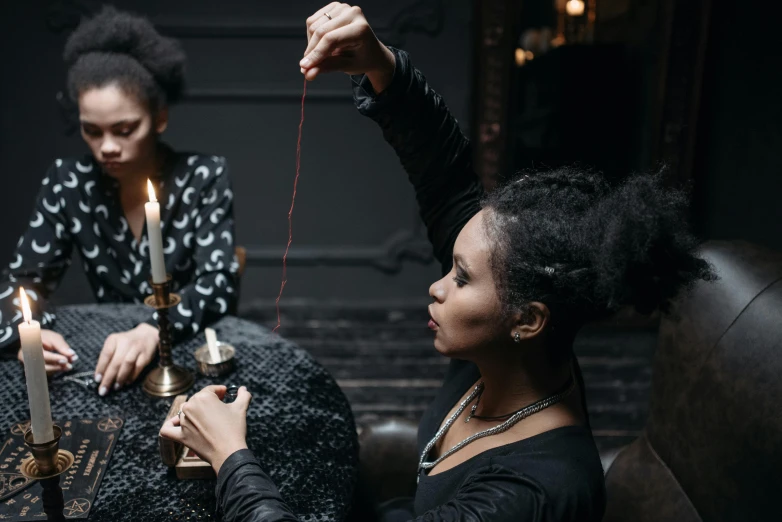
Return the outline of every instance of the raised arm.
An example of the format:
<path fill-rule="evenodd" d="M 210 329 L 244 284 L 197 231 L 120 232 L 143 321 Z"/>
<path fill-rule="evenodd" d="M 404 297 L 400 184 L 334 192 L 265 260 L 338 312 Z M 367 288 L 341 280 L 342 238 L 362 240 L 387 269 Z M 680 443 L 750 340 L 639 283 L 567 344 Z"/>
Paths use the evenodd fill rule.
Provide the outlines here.
<path fill-rule="evenodd" d="M 355 102 L 359 111 L 374 120 L 381 128 L 385 139 L 394 148 L 415 190 L 421 216 L 427 227 L 429 238 L 433 245 L 435 255 L 444 267 L 450 267 L 453 245 L 457 235 L 464 225 L 479 209 L 481 189 L 473 169 L 470 144 L 440 95 L 431 88 L 423 74 L 413 66 L 407 52 L 391 48 L 396 60 L 393 78 L 387 88 L 377 96 L 367 75 L 353 76 Z"/>
<path fill-rule="evenodd" d="M 478 210 L 482 191 L 472 167 L 470 145 L 442 98 L 428 84 L 424 75 L 413 66 L 406 52 L 384 46 L 378 41 L 359 7 L 334 3 L 320 10 L 307 20 L 309 44 L 300 66 L 310 81 L 323 72 L 338 70 L 351 74 L 354 87 L 354 96 L 358 110 L 378 123 L 386 140 L 394 148 L 416 192 L 418 204 L 437 258 L 446 269 L 450 267 L 453 244 L 461 228 Z"/>

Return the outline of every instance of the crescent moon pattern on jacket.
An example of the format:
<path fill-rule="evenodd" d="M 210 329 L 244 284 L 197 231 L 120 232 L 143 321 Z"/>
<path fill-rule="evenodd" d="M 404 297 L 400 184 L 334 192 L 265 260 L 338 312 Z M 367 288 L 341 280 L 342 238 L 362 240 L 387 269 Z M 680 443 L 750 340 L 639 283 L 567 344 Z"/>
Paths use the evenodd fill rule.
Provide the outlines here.
<path fill-rule="evenodd" d="M 51 328 L 57 317 L 47 301 L 70 264 L 72 251 L 78 251 L 96 302 L 141 302 L 152 291 L 148 282 L 150 275 L 149 244 L 145 223 L 137 239 L 121 209 L 118 182 L 104 173 L 93 157 L 88 155 L 80 158 L 60 158 L 52 164 L 42 182 L 30 222 L 0 280 L 0 350 L 18 339 L 19 308 L 14 302 L 20 285 L 38 298 L 32 314 L 46 328 Z M 171 155 L 170 168 L 154 183 L 161 206 L 161 219 L 165 265 L 182 300 L 180 305 L 169 310 L 171 323 L 179 325 L 174 332 L 177 340 L 197 333 L 235 307 L 238 264 L 234 262 L 233 195 L 227 162 L 223 157 L 193 153 L 178 153 L 168 149 Z M 156 324 L 156 320 L 150 312 L 148 323 Z"/>

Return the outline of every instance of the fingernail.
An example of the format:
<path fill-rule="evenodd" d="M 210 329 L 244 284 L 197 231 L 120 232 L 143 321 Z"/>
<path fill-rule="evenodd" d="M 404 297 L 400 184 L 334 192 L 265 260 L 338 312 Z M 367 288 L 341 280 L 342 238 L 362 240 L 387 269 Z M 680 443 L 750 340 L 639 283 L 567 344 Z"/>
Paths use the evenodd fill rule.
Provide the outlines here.
<path fill-rule="evenodd" d="M 303 73 L 305 73 L 305 69 L 304 68 L 300 68 L 300 72 Z"/>
<path fill-rule="evenodd" d="M 304 68 L 308 67 L 311 63 L 311 61 L 309 58 L 305 57 L 300 62 L 300 67 Z"/>
<path fill-rule="evenodd" d="M 62 365 L 68 364 L 68 360 L 64 358 L 60 359 L 59 358 L 59 363 Z"/>
<path fill-rule="evenodd" d="M 68 349 L 68 353 L 71 355 L 75 355 L 75 351 L 72 349 Z"/>
<path fill-rule="evenodd" d="M 68 363 L 65 367 L 68 371 L 72 370 L 73 368 L 72 364 Z"/>
<path fill-rule="evenodd" d="M 71 358 L 71 362 L 75 362 L 79 359 L 78 355 L 74 354 Z"/>
<path fill-rule="evenodd" d="M 115 391 L 120 389 L 121 388 L 121 384 L 119 382 L 115 382 L 113 387 Z"/>
<path fill-rule="evenodd" d="M 108 393 L 108 389 L 104 386 L 101 386 L 99 390 L 99 396 L 103 397 L 104 396 Z"/>
<path fill-rule="evenodd" d="M 102 380 L 102 374 L 96 373 L 94 377 L 94 381 L 97 383 L 100 383 Z"/>

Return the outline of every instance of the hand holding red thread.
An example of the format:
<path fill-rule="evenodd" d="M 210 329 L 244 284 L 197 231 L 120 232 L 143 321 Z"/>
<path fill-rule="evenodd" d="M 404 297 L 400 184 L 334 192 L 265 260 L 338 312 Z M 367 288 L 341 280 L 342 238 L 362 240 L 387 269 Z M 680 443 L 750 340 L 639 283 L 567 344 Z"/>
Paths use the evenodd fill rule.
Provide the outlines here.
<path fill-rule="evenodd" d="M 378 40 L 359 7 L 333 1 L 307 19 L 308 46 L 299 65 L 305 79 L 301 104 L 301 113 L 296 152 L 296 171 L 291 205 L 288 215 L 289 235 L 283 259 L 283 269 L 280 291 L 276 301 L 277 323 L 272 332 L 277 332 L 281 325 L 279 304 L 287 279 L 287 258 L 292 240 L 292 217 L 300 171 L 302 132 L 304 120 L 304 104 L 306 96 L 307 82 L 313 80 L 322 72 L 339 71 L 349 74 L 366 74 L 376 93 L 380 93 L 387 88 L 393 78 L 395 66 L 395 55 Z"/>

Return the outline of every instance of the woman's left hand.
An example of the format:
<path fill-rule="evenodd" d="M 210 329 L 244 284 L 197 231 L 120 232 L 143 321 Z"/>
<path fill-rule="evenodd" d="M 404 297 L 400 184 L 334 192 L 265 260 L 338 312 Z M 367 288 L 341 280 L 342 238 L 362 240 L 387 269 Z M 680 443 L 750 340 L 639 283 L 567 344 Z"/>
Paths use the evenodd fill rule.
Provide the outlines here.
<path fill-rule="evenodd" d="M 247 449 L 246 438 L 246 414 L 252 396 L 243 385 L 239 388 L 236 400 L 229 404 L 222 403 L 222 398 L 226 392 L 226 386 L 213 385 L 206 387 L 188 400 L 182 407 L 180 416 L 174 416 L 165 423 L 160 431 L 160 435 L 183 444 L 194 451 L 202 459 L 210 463 L 217 474 L 226 459 L 238 450 Z"/>
<path fill-rule="evenodd" d="M 308 46 L 299 65 L 306 79 L 312 81 L 321 73 L 331 71 L 340 71 L 350 74 L 367 74 L 374 90 L 379 93 L 387 87 L 393 77 L 396 59 L 393 53 L 378 40 L 360 8 L 344 3 L 332 2 L 308 18 L 306 23 L 307 29 Z"/>
<path fill-rule="evenodd" d="M 134 382 L 146 366 L 150 364 L 154 358 L 159 337 L 157 328 L 143 322 L 133 329 L 125 332 L 111 334 L 107 337 L 97 363 L 95 371 L 95 381 L 100 382 L 99 395 L 104 396 L 112 389 L 118 390 L 123 386 Z"/>

